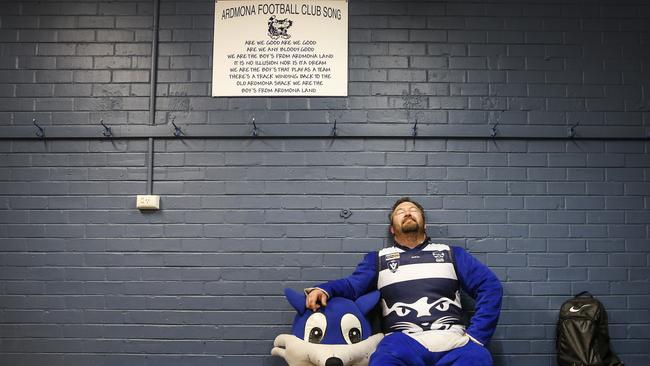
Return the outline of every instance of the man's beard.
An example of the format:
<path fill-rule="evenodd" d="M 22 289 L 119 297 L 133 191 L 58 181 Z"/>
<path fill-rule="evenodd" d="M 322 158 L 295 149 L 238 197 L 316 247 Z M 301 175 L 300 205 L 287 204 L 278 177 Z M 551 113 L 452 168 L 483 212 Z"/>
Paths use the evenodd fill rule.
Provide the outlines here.
<path fill-rule="evenodd" d="M 418 222 L 411 218 L 409 219 L 405 219 L 402 224 L 401 229 L 402 233 L 407 234 L 415 233 L 420 231 L 420 228 Z"/>

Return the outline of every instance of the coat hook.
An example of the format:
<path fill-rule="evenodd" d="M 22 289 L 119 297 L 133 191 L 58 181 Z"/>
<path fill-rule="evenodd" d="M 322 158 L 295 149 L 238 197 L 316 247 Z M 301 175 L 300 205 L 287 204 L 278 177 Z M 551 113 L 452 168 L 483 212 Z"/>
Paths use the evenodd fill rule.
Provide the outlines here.
<path fill-rule="evenodd" d="M 416 116 L 415 122 L 412 128 L 412 135 L 414 138 L 417 136 L 418 130 L 418 126 L 417 128 L 418 120 Z"/>
<path fill-rule="evenodd" d="M 252 136 L 257 137 L 258 135 L 258 129 L 255 122 L 255 117 L 253 117 L 252 120 L 253 125 Z"/>
<path fill-rule="evenodd" d="M 174 130 L 173 135 L 176 137 L 180 137 L 184 134 L 183 133 L 182 129 L 175 124 L 174 120 L 173 119 L 171 122 L 174 128 Z"/>
<path fill-rule="evenodd" d="M 577 133 L 576 128 L 579 124 L 579 121 L 572 125 L 571 125 L 567 133 L 568 137 L 573 138 L 575 137 Z"/>
<path fill-rule="evenodd" d="M 102 118 L 99 123 L 104 127 L 104 131 L 102 131 L 103 136 L 108 138 L 113 137 L 112 129 L 106 125 L 104 123 Z"/>
<path fill-rule="evenodd" d="M 498 134 L 499 133 L 498 129 L 499 121 L 492 126 L 491 135 L 489 135 L 493 138 L 495 138 Z"/>
<path fill-rule="evenodd" d="M 337 121 L 335 118 L 334 123 L 334 127 L 333 125 L 330 135 L 336 137 L 337 135 Z"/>
<path fill-rule="evenodd" d="M 41 138 L 45 138 L 45 135 L 44 128 L 40 127 L 36 122 L 36 120 L 37 119 L 33 118 L 33 124 L 37 129 L 37 131 L 35 133 L 37 137 Z"/>

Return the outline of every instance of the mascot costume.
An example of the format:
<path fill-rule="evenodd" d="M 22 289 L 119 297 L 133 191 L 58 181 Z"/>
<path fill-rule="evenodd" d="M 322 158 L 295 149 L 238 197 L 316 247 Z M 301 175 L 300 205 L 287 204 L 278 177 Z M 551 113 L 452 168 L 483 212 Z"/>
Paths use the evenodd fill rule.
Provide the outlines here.
<path fill-rule="evenodd" d="M 317 313 L 305 308 L 306 296 L 291 289 L 285 289 L 285 295 L 288 301 L 297 312 L 293 323 L 292 334 L 282 334 L 276 337 L 271 354 L 282 358 L 291 366 L 363 366 L 368 364 L 369 357 L 383 337 L 383 334 L 371 335 L 371 326 L 366 316 L 376 305 L 380 295 L 377 290 L 360 297 L 355 302 L 341 297 L 335 297 L 329 300 L 327 306 L 320 308 Z"/>

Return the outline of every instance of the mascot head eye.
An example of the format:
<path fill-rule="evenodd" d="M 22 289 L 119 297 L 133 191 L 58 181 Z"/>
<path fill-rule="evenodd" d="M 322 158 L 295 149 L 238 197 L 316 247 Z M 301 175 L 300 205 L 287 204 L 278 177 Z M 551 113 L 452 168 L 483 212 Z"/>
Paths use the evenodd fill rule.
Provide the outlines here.
<path fill-rule="evenodd" d="M 323 338 L 325 334 L 327 325 L 327 321 L 325 315 L 321 313 L 317 312 L 311 315 L 307 320 L 305 325 L 304 340 L 313 343 L 320 343 Z"/>
<path fill-rule="evenodd" d="M 434 303 L 434 307 L 439 311 L 446 311 L 449 309 L 451 302 L 452 301 L 446 298 L 443 298 Z"/>
<path fill-rule="evenodd" d="M 436 309 L 438 309 L 440 311 L 447 311 L 449 308 L 449 304 L 447 303 L 441 303 L 436 305 Z"/>
<path fill-rule="evenodd" d="M 315 327 L 311 329 L 309 333 L 308 340 L 311 343 L 320 343 L 324 335 L 322 329 L 318 327 Z"/>
<path fill-rule="evenodd" d="M 394 310 L 396 310 L 396 314 L 401 317 L 408 315 L 412 310 L 409 308 L 405 306 L 399 306 Z"/>
<path fill-rule="evenodd" d="M 349 344 L 359 343 L 362 339 L 362 329 L 360 320 L 354 315 L 350 313 L 346 313 L 341 319 L 341 328 L 342 334 L 345 340 Z"/>

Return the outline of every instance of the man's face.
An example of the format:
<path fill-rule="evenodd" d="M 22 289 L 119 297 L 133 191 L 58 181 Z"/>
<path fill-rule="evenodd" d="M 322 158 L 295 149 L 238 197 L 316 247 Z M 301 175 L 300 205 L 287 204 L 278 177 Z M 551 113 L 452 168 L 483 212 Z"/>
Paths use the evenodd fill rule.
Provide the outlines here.
<path fill-rule="evenodd" d="M 410 202 L 403 202 L 394 209 L 392 217 L 391 233 L 395 235 L 403 234 L 424 233 L 425 225 L 421 210 L 414 204 Z"/>

